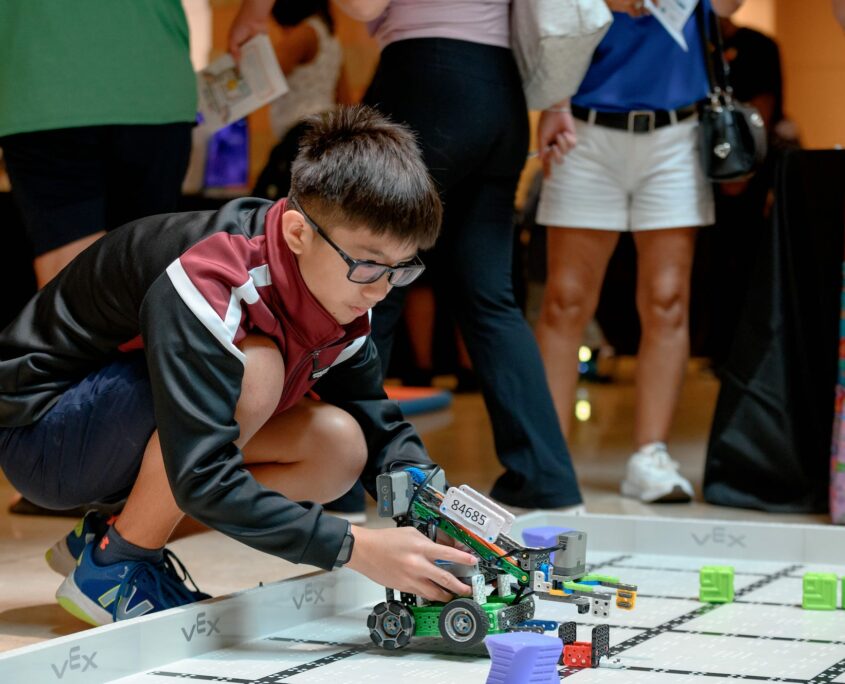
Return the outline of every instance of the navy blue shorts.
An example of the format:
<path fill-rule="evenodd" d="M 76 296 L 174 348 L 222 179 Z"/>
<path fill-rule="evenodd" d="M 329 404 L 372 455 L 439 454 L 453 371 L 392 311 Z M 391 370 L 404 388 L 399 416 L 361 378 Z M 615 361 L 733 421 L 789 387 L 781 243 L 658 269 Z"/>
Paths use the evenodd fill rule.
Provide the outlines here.
<path fill-rule="evenodd" d="M 61 509 L 96 503 L 115 503 L 127 496 L 137 476 L 146 446 L 155 428 L 152 394 L 144 354 L 135 353 L 95 372 L 66 391 L 54 406 L 37 422 L 26 426 L 0 429 L 0 466 L 13 486 L 29 500 L 46 508 Z"/>

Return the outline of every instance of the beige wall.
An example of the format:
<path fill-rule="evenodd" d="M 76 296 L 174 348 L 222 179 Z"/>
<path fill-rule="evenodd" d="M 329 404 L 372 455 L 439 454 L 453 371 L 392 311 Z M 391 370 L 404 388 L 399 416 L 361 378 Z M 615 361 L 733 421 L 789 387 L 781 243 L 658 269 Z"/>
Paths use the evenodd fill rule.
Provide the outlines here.
<path fill-rule="evenodd" d="M 804 146 L 815 148 L 825 148 L 845 144 L 845 32 L 835 21 L 829 0 L 746 0 L 743 6 L 734 16 L 735 23 L 754 28 L 774 37 L 780 45 L 785 89 L 785 108 L 788 116 L 798 124 Z"/>
<path fill-rule="evenodd" d="M 775 36 L 780 45 L 784 70 L 786 113 L 798 123 L 804 146 L 814 148 L 822 148 L 845 144 L 845 33 L 833 17 L 830 0 L 773 0 L 775 5 Z"/>
<path fill-rule="evenodd" d="M 769 35 L 774 35 L 776 20 L 775 0 L 745 0 L 742 6 L 733 17 L 734 22 L 740 25 L 753 28 Z M 795 0 L 796 2 L 807 1 L 817 1 L 815 0 Z"/>

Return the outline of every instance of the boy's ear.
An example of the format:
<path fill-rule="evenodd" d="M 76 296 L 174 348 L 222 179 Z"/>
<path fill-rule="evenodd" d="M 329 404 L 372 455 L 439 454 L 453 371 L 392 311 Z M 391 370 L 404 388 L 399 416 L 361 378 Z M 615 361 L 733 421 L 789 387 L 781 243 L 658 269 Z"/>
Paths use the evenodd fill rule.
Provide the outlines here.
<path fill-rule="evenodd" d="M 284 212 L 282 216 L 282 233 L 285 241 L 291 251 L 295 254 L 300 255 L 307 252 L 313 242 L 314 235 L 313 231 L 299 212 L 291 209 Z"/>

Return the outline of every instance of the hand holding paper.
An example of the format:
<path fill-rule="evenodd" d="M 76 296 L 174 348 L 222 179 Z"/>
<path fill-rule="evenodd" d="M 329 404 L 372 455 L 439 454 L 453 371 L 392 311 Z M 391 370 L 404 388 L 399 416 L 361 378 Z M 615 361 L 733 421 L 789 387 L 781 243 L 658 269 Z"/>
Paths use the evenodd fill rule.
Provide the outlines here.
<path fill-rule="evenodd" d="M 266 34 L 259 34 L 241 46 L 240 62 L 236 63 L 232 55 L 228 53 L 216 60 L 205 69 L 197 73 L 199 100 L 199 111 L 203 119 L 202 125 L 212 132 L 240 119 L 288 91 L 287 83 L 280 68 L 270 40 Z"/>

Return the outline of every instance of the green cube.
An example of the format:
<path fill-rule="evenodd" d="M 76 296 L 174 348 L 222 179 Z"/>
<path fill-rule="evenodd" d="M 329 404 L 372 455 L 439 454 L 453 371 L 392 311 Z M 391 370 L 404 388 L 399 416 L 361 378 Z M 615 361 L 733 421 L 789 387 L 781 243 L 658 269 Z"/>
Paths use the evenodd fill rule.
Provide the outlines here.
<path fill-rule="evenodd" d="M 734 568 L 730 566 L 705 566 L 700 569 L 700 591 L 699 595 L 700 601 L 708 603 L 728 603 L 734 600 Z"/>
<path fill-rule="evenodd" d="M 802 607 L 807 610 L 835 610 L 837 605 L 838 577 L 832 573 L 806 573 L 803 577 L 803 588 Z"/>

